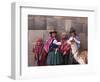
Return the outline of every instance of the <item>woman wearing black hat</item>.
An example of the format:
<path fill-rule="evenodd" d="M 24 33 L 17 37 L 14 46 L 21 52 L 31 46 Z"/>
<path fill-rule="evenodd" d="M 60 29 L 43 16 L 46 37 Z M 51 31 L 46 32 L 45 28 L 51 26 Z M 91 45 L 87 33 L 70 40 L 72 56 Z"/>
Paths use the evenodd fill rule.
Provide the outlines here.
<path fill-rule="evenodd" d="M 62 59 L 61 54 L 60 54 L 58 49 L 61 44 L 61 42 L 58 42 L 57 39 L 57 32 L 55 30 L 53 31 L 48 32 L 50 33 L 50 36 L 45 45 L 45 47 L 44 47 L 48 54 L 47 59 L 47 65 L 60 65 L 62 63 Z"/>
<path fill-rule="evenodd" d="M 71 64 L 79 64 L 77 55 L 80 53 L 78 51 L 80 47 L 80 37 L 77 35 L 75 30 L 74 29 L 70 31 L 71 36 L 70 37 L 68 41 L 68 42 L 71 46 L 71 50 L 70 59 Z"/>

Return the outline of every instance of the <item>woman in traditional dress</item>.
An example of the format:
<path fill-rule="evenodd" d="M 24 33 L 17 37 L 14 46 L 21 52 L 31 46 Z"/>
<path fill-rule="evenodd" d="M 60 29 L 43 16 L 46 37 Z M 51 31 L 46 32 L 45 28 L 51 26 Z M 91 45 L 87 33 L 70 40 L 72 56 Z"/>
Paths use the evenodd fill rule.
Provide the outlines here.
<path fill-rule="evenodd" d="M 68 42 L 71 46 L 72 57 L 71 55 L 70 57 L 70 61 L 71 59 L 72 64 L 78 64 L 79 62 L 78 61 L 78 57 L 80 45 L 80 37 L 77 35 L 75 30 L 72 30 L 70 33 L 71 35 L 68 41 Z"/>
<path fill-rule="evenodd" d="M 46 43 L 44 47 L 45 51 L 48 53 L 47 58 L 47 65 L 61 65 L 62 61 L 62 58 L 60 53 L 59 52 L 59 45 L 61 45 L 61 42 L 58 42 L 57 39 L 57 32 L 54 30 L 50 32 L 50 36 Z"/>
<path fill-rule="evenodd" d="M 38 40 L 37 40 L 34 48 L 33 49 L 34 57 L 35 65 L 40 66 L 42 65 L 41 60 L 41 59 L 43 52 L 43 45 L 44 47 L 42 38 L 38 38 Z"/>
<path fill-rule="evenodd" d="M 61 37 L 61 42 L 60 51 L 62 55 L 63 59 L 63 65 L 69 64 L 69 57 L 71 48 L 70 43 L 69 45 L 67 41 L 68 41 L 67 33 L 66 32 L 62 32 Z"/>

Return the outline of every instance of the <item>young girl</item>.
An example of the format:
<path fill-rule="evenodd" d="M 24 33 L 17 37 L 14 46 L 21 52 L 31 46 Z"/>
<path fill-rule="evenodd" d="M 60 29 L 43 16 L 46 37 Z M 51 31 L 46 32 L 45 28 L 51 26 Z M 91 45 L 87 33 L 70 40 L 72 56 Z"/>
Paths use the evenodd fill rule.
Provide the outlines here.
<path fill-rule="evenodd" d="M 41 64 L 41 60 L 43 52 L 43 45 L 44 47 L 42 38 L 38 38 L 38 40 L 37 40 L 34 48 L 33 49 L 34 56 L 35 62 L 36 65 L 40 66 Z"/>
<path fill-rule="evenodd" d="M 45 51 L 48 53 L 47 58 L 47 65 L 60 65 L 62 63 L 62 59 L 61 54 L 60 54 L 58 49 L 59 47 L 60 44 L 61 46 L 61 42 L 58 42 L 56 36 L 57 36 L 57 32 L 55 31 L 51 31 L 50 34 L 50 36 L 46 43 L 44 47 Z"/>

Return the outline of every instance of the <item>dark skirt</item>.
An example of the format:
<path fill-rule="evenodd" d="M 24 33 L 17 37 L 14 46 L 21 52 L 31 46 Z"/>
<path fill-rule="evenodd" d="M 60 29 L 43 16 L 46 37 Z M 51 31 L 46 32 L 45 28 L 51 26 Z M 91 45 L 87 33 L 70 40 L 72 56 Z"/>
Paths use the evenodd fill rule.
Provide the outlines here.
<path fill-rule="evenodd" d="M 68 65 L 70 62 L 69 58 L 69 54 L 63 55 L 62 53 L 63 57 L 62 55 L 63 59 L 63 63 L 61 64 L 65 65 Z"/>
<path fill-rule="evenodd" d="M 68 64 L 71 64 L 69 65 L 74 64 L 79 64 L 75 59 L 72 53 L 70 51 L 69 60 Z"/>
<path fill-rule="evenodd" d="M 47 60 L 47 65 L 61 65 L 62 63 L 62 55 L 57 51 L 55 55 L 55 51 L 53 51 L 55 50 L 51 51 L 48 53 Z"/>

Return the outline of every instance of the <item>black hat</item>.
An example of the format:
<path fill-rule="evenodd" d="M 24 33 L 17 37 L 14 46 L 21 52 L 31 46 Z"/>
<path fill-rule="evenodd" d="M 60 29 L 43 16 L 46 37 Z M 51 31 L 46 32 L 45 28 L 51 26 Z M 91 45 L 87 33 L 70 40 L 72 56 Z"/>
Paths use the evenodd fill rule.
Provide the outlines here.
<path fill-rule="evenodd" d="M 53 33 L 57 33 L 57 31 L 53 30 L 55 31 L 51 31 L 48 33 L 52 34 Z"/>
<path fill-rule="evenodd" d="M 76 33 L 75 29 L 73 28 L 71 28 L 70 31 L 70 33 Z"/>

